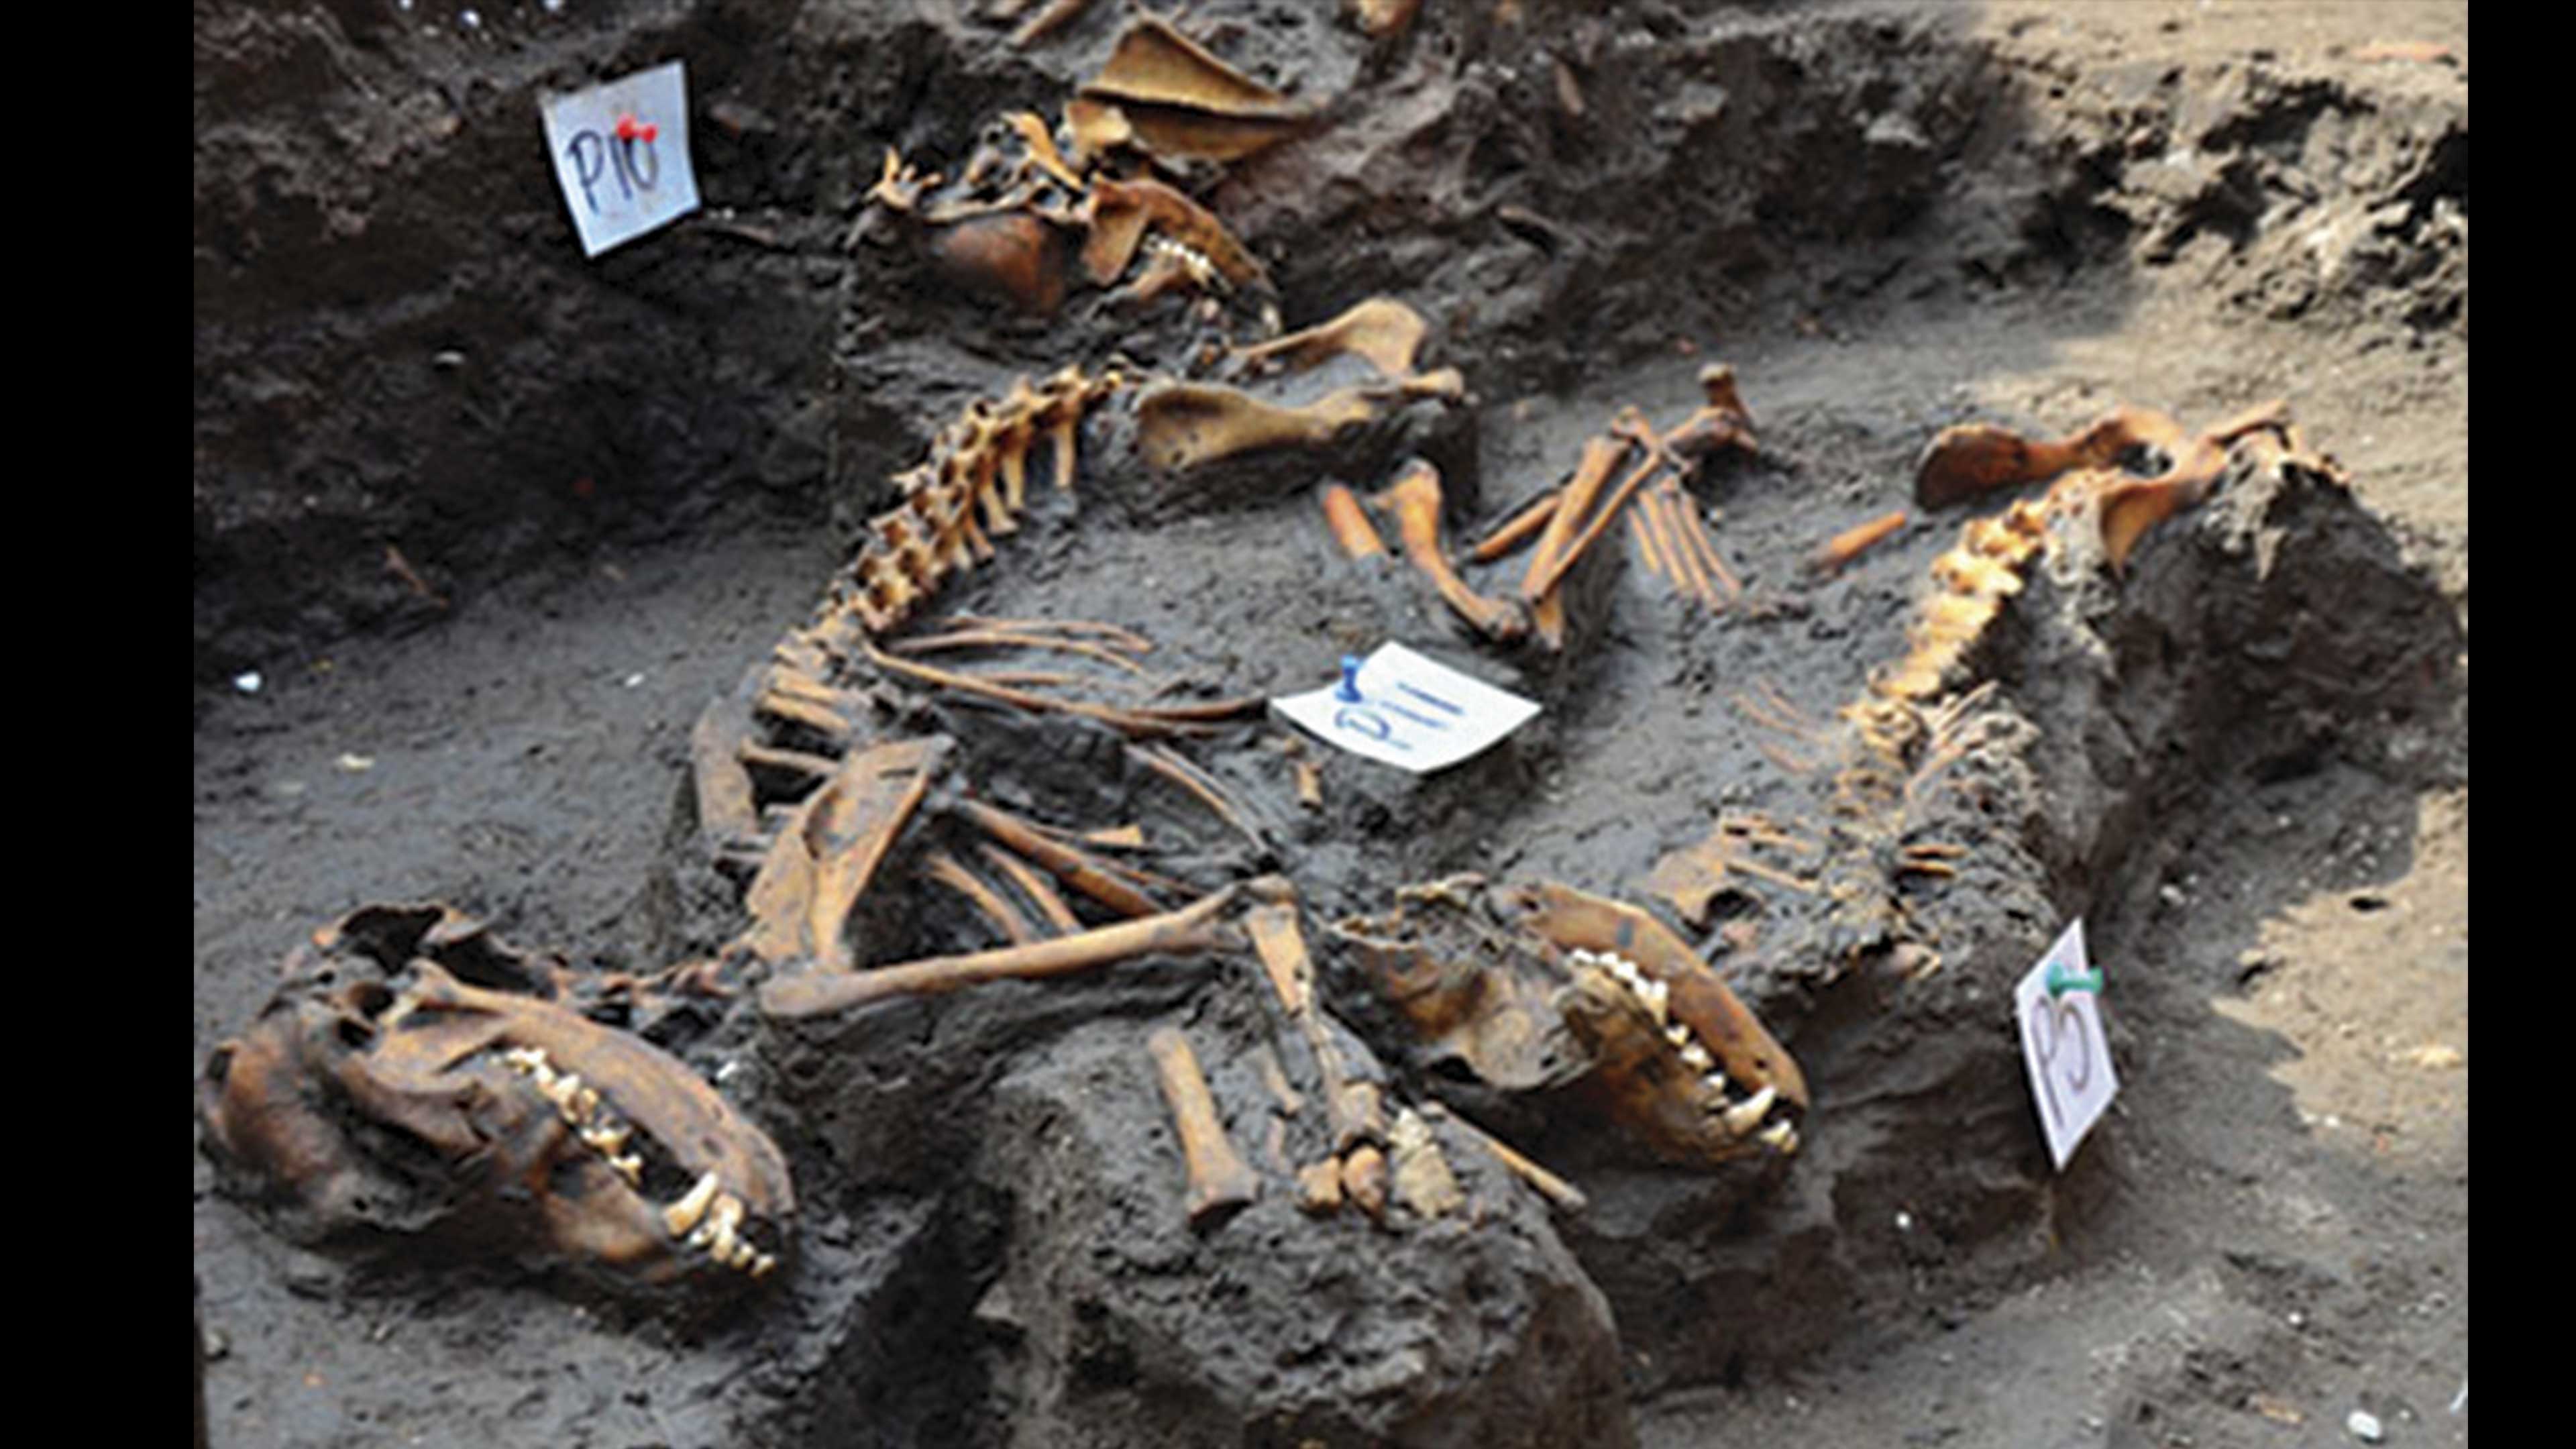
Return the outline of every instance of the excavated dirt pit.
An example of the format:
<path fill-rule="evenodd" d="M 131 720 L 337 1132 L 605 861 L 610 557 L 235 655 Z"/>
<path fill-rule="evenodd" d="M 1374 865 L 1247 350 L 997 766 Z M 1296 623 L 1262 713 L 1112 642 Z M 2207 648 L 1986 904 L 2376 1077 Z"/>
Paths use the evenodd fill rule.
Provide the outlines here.
<path fill-rule="evenodd" d="M 1468 1211 L 1309 1217 L 1278 1166 L 1321 1149 L 1319 1114 L 1280 1117 L 1256 1064 L 1266 1043 L 1313 1096 L 1251 957 L 1152 961 L 781 1025 L 740 999 L 651 1024 L 787 1149 L 802 1205 L 794 1265 L 775 1289 L 708 1320 L 635 1314 L 496 1263 L 359 1262 L 288 1245 L 196 1169 L 196 1262 L 214 1443 L 2268 1444 L 2375 1414 L 2392 1443 L 2466 1442 L 2466 34 L 2456 7 L 1786 5 L 1582 13 L 1430 4 L 1402 36 L 1372 41 L 1332 14 L 1201 6 L 1182 23 L 1226 59 L 1325 108 L 1326 125 L 1229 170 L 1201 195 L 1268 266 L 1292 328 L 1383 293 L 1432 321 L 1423 365 L 1460 368 L 1466 397 L 1406 437 L 1167 485 L 1131 467 L 1107 418 L 1084 433 L 1085 474 L 924 611 L 1108 621 L 1147 633 L 1205 695 L 1272 695 L 1329 683 L 1340 657 L 1397 638 L 1543 703 L 1538 720 L 1474 762 L 1418 779 L 1317 746 L 1322 804 L 1301 805 L 1274 719 L 1173 743 L 1242 802 L 1258 842 L 1222 824 L 1106 730 L 846 670 L 881 734 L 948 733 L 960 758 L 871 897 L 867 961 L 979 948 L 991 933 L 920 874 L 969 794 L 1066 827 L 1142 823 L 1158 869 L 1202 889 L 1267 870 L 1294 881 L 1346 1049 L 1401 1102 L 1449 1101 L 1582 1186 L 1588 1206 L 1554 1210 L 1434 1114 Z M 199 11 L 196 1062 L 249 1019 L 295 940 L 361 902 L 438 897 L 595 969 L 649 970 L 711 950 L 740 928 L 737 880 L 710 866 L 688 786 L 690 728 L 815 607 L 861 520 L 966 399 L 1111 354 L 1177 367 L 1180 323 L 1075 301 L 1045 324 L 957 293 L 863 197 L 886 147 L 950 163 L 1000 110 L 1054 110 L 1126 23 L 1107 6 L 1024 50 L 992 19 L 820 5 L 777 19 L 677 5 L 478 16 L 366 7 Z M 1798 1058 L 1814 1096 L 1795 1158 L 1691 1172 L 1652 1163 L 1564 1106 L 1498 1099 L 1431 1069 L 1329 927 L 1442 875 L 1554 880 L 1644 905 L 1655 864 L 1726 813 L 1758 812 L 1876 884 L 1866 901 L 1753 880 L 1685 934 Z M 2008 503 L 1914 509 L 1914 462 L 1941 426 L 1973 418 L 2056 436 L 2125 401 L 2202 426 L 2274 395 L 2347 474 L 2242 464 L 2113 573 L 2080 542 L 2042 562 L 1967 663 L 1993 685 L 1904 810 L 1856 820 L 1835 804 L 1857 746 L 1836 717 L 1895 658 L 1964 519 Z M 1400 561 L 1344 559 L 1324 527 L 1318 484 L 1382 487 L 1408 444 L 1441 458 L 1452 552 L 1561 478 L 1622 404 L 1671 427 L 1712 359 L 1734 367 L 1759 440 L 1690 484 L 1742 592 L 1711 614 L 1604 538 L 1567 654 L 1478 642 Z M 584 267 L 531 150 L 536 89 L 688 59 L 711 213 Z M 2124 1094 L 2063 1174 L 2051 1170 L 2010 1030 L 2011 984 L 2075 915 L 2091 940 Z M 1264 1193 L 1212 1230 L 1185 1224 L 1179 1155 L 1144 1040 L 1184 1029 Z M 1899 505 L 1911 521 L 1830 577 L 1805 563 L 1824 538 Z M 1886 869 L 1920 842 L 1962 846 L 1954 876 Z M 1516 559 L 1468 578 L 1507 592 Z"/>

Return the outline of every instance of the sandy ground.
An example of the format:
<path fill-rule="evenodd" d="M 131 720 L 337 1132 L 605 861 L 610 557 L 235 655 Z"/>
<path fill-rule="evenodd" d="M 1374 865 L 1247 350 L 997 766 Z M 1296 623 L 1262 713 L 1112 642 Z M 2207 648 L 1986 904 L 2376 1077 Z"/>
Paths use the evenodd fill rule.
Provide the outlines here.
<path fill-rule="evenodd" d="M 1945 1273 L 1932 1254 L 1904 1311 L 1879 1315 L 1809 1362 L 1638 1403 L 1640 1441 L 1650 1445 L 2300 1445 L 2347 1441 L 2358 1410 L 2393 1444 L 2465 1444 L 2468 1340 L 2467 795 L 2465 780 L 2423 790 L 2349 763 L 2212 800 L 2123 883 L 2102 932 L 2129 949 L 2106 963 L 2124 1094 L 2103 1129 L 2118 1165 L 2046 1224 L 2041 1267 L 1999 1280 Z M 814 504 L 791 495 L 732 502 L 677 542 L 610 544 L 471 592 L 405 631 L 308 640 L 260 659 L 256 693 L 219 684 L 200 695 L 194 740 L 195 1061 L 252 1010 L 277 957 L 305 931 L 359 901 L 433 897 L 463 902 L 525 939 L 574 943 L 602 964 L 645 965 L 639 894 L 665 843 L 697 710 L 809 604 L 839 553 Z M 2102 304 L 2085 279 L 1976 298 L 1765 294 L 1774 314 L 1726 353 L 1783 437 L 1822 437 L 1881 398 L 1919 409 L 1934 399 L 2068 428 L 2117 399 L 2153 401 L 2193 420 L 2280 393 L 2467 620 L 2466 318 L 2418 328 L 2363 307 L 2268 307 L 2262 251 L 2200 235 Z M 503 1286 L 464 1286 L 421 1303 L 342 1295 L 333 1276 L 215 1195 L 201 1159 L 195 1173 L 195 1244 L 216 1444 L 535 1442 L 541 1425 L 580 1424 L 574 1443 L 699 1442 L 634 1387 L 671 1370 L 683 1351 Z M 2070 107 L 2115 108 L 2129 77 L 2171 67 L 2218 91 L 2230 63 L 2332 74 L 2366 97 L 2453 87 L 2464 119 L 2468 45 L 2464 4 L 1992 4 L 1975 21 L 2020 74 L 2063 77 Z M 1687 374 L 1640 367 L 1544 405 L 1586 417 Z M 539 1352 L 561 1369 L 477 1389 L 476 1364 Z M 2443 59 L 2367 58 L 2384 41 L 2439 45 Z M 432 1381 L 401 1382 L 387 1355 L 434 1365 Z M 1894 1218 L 1883 1229 L 1900 1257 L 1915 1226 Z"/>

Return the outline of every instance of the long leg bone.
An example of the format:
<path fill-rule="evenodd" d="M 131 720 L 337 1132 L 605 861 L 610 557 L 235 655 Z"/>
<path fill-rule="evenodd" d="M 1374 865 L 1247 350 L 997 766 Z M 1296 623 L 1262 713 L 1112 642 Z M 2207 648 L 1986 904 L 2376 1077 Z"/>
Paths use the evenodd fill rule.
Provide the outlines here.
<path fill-rule="evenodd" d="M 1428 462 L 1415 459 L 1381 497 L 1381 503 L 1395 512 L 1407 559 L 1430 580 L 1443 601 L 1487 638 L 1506 644 L 1521 637 L 1528 630 L 1524 616 L 1507 601 L 1487 599 L 1470 588 L 1450 566 L 1440 546 L 1441 480 L 1438 470 Z"/>
<path fill-rule="evenodd" d="M 1829 576 L 1838 572 L 1865 551 L 1895 533 L 1910 519 L 1906 509 L 1896 509 L 1839 533 L 1822 545 L 1809 560 L 1809 569 L 1820 575 Z"/>
<path fill-rule="evenodd" d="M 996 980 L 1031 980 L 1073 974 L 1147 955 L 1193 955 L 1238 948 L 1242 937 L 1221 918 L 1236 900 L 1233 887 L 1217 891 L 1180 910 L 1000 950 L 932 958 L 855 973 L 809 973 L 772 980 L 758 993 L 762 1010 L 772 1018 L 793 1019 L 833 1014 L 890 997 L 937 994 Z"/>
<path fill-rule="evenodd" d="M 1179 1030 L 1168 1026 L 1157 1029 L 1147 1038 L 1162 1091 L 1173 1116 L 1184 1156 L 1189 1185 L 1188 1216 L 1193 1228 L 1205 1228 L 1258 1198 L 1260 1180 L 1235 1149 L 1222 1124 L 1205 1077 L 1188 1042 Z"/>

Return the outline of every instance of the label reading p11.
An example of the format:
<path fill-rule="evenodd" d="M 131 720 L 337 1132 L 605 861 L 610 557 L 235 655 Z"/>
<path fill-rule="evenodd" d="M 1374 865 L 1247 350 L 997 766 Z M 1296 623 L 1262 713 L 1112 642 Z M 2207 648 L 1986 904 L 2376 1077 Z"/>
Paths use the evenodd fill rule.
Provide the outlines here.
<path fill-rule="evenodd" d="M 2014 998 L 2025 1062 L 2039 1115 L 2056 1167 L 2061 1171 L 2086 1134 L 2105 1111 L 2118 1086 L 2099 1012 L 2099 977 L 2090 972 L 2080 917 L 2074 921 L 2036 966 L 2018 983 Z"/>
<path fill-rule="evenodd" d="M 1398 643 L 1389 642 L 1370 656 L 1348 684 L 1273 700 L 1273 706 L 1294 723 L 1344 750 L 1418 774 L 1438 770 L 1480 753 L 1536 715 L 1539 705 L 1442 665 Z"/>
<path fill-rule="evenodd" d="M 684 66 L 677 61 L 578 92 L 545 96 L 541 105 L 545 133 L 558 181 L 588 258 L 696 210 L 700 202 L 690 158 Z"/>

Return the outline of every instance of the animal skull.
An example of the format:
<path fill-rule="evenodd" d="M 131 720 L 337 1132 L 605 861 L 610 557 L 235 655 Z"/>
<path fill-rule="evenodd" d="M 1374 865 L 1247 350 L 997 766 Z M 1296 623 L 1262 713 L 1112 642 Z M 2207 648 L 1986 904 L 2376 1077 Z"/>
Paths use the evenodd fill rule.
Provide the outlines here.
<path fill-rule="evenodd" d="M 1641 910 L 1548 882 L 1489 889 L 1480 877 L 1464 876 L 1399 890 L 1397 909 L 1386 916 L 1345 922 L 1337 930 L 1425 1043 L 1432 1062 L 1453 1058 L 1490 1086 L 1509 1092 L 1571 1090 L 1663 1160 L 1706 1165 L 1758 1152 L 1793 1154 L 1798 1143 L 1795 1119 L 1809 1105 L 1806 1085 L 1794 1061 L 1685 943 Z"/>
<path fill-rule="evenodd" d="M 795 1197 L 779 1148 L 695 1074 L 656 1046 L 526 990 L 552 983 L 464 917 L 430 906 L 363 908 L 288 957 L 280 989 L 248 1031 L 212 1053 L 200 1090 L 209 1150 L 298 1237 L 320 1241 L 406 1237 L 505 1245 L 534 1263 L 565 1265 L 622 1293 L 730 1290 L 771 1275 L 784 1257 Z"/>

